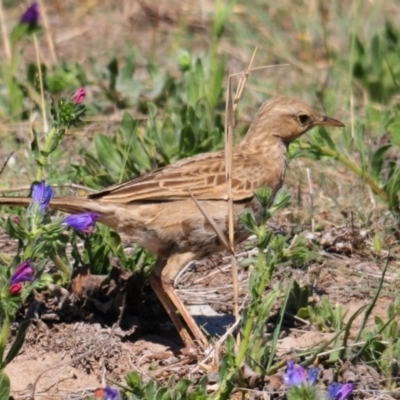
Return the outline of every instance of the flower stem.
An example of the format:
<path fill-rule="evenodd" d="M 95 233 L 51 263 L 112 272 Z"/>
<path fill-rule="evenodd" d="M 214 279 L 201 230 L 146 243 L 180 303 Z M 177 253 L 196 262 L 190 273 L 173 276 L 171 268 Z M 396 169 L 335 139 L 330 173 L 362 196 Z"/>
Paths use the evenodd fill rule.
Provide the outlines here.
<path fill-rule="evenodd" d="M 0 336 L 0 366 L 3 362 L 4 353 L 8 340 L 11 323 L 11 320 L 8 314 L 4 312 L 4 317 L 1 329 Z"/>
<path fill-rule="evenodd" d="M 53 259 L 53 261 L 59 269 L 59 270 L 65 274 L 66 278 L 68 278 L 71 276 L 71 272 L 70 270 L 65 264 L 58 254 L 56 254 L 52 257 Z"/>
<path fill-rule="evenodd" d="M 358 165 L 336 151 L 326 147 L 322 146 L 317 148 L 321 153 L 337 160 L 343 164 L 348 168 L 358 175 L 359 177 L 365 181 L 375 194 L 379 196 L 383 201 L 388 202 L 388 196 L 386 192 L 381 188 L 379 186 L 368 173 L 358 166 Z M 302 144 L 302 148 L 306 147 L 307 148 L 311 148 L 311 146 Z"/>
<path fill-rule="evenodd" d="M 45 144 L 44 149 L 42 153 L 39 158 L 39 165 L 38 170 L 36 176 L 36 180 L 41 182 L 43 173 L 44 165 L 48 156 L 46 154 L 50 151 L 54 136 L 56 132 L 56 126 L 53 125 L 47 135 Z"/>

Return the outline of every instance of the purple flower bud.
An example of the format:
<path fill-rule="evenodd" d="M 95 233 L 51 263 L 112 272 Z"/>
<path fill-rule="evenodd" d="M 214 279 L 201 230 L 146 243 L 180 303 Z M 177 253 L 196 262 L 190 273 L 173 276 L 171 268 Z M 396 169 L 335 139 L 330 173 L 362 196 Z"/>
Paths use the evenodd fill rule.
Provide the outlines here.
<path fill-rule="evenodd" d="M 351 394 L 353 390 L 353 384 L 349 383 L 345 384 L 337 383 L 332 383 L 328 388 L 328 394 L 329 400 L 344 400 L 348 398 Z"/>
<path fill-rule="evenodd" d="M 343 385 L 337 394 L 337 399 L 335 400 L 344 400 L 346 399 L 352 394 L 353 390 L 354 387 L 352 383 L 347 383 Z"/>
<path fill-rule="evenodd" d="M 318 368 L 314 367 L 312 367 L 308 369 L 308 378 L 307 380 L 310 385 L 314 385 L 316 383 L 319 373 L 319 372 Z"/>
<path fill-rule="evenodd" d="M 20 22 L 28 25 L 30 29 L 34 29 L 37 26 L 40 14 L 39 11 L 39 4 L 35 1 L 29 6 L 23 14 L 20 19 Z"/>
<path fill-rule="evenodd" d="M 11 286 L 18 283 L 29 282 L 33 281 L 34 279 L 33 275 L 34 271 L 32 267 L 29 259 L 28 259 L 18 266 L 11 277 L 10 282 Z"/>
<path fill-rule="evenodd" d="M 86 90 L 83 86 L 82 88 L 78 89 L 75 93 L 73 97 L 73 103 L 75 104 L 79 104 L 84 101 L 86 94 Z"/>
<path fill-rule="evenodd" d="M 291 359 L 287 364 L 287 370 L 284 376 L 284 381 L 286 385 L 291 386 L 300 386 L 304 384 L 314 385 L 316 383 L 318 376 L 318 372 L 319 374 L 318 368 L 314 367 L 309 368 L 308 371 L 299 365 L 295 364 Z"/>
<path fill-rule="evenodd" d="M 305 369 L 299 365 L 295 364 L 291 359 L 287 364 L 287 370 L 284 376 L 284 381 L 286 385 L 291 386 L 301 386 L 302 384 L 307 382 L 307 374 Z"/>
<path fill-rule="evenodd" d="M 84 213 L 72 215 L 69 216 L 64 219 L 63 224 L 68 225 L 68 226 L 86 233 L 92 232 L 95 224 L 100 215 L 93 213 L 87 212 L 89 213 Z"/>
<path fill-rule="evenodd" d="M 21 221 L 18 215 L 13 215 L 11 218 L 11 219 L 15 224 L 19 225 L 21 222 Z"/>
<path fill-rule="evenodd" d="M 41 212 L 44 212 L 45 210 L 48 206 L 50 201 L 53 196 L 53 192 L 52 188 L 48 184 L 46 187 L 44 179 L 38 184 L 34 184 L 32 190 L 32 195 L 33 201 L 34 203 L 39 205 L 40 207 Z"/>
<path fill-rule="evenodd" d="M 120 400 L 120 395 L 118 390 L 108 387 L 104 388 L 101 388 L 96 390 L 94 394 L 96 399 L 107 400 Z"/>

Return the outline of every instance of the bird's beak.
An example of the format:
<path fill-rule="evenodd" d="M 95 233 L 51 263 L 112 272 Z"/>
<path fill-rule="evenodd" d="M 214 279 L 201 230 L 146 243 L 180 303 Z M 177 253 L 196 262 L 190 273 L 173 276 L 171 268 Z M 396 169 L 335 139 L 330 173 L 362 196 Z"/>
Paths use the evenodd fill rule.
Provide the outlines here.
<path fill-rule="evenodd" d="M 345 127 L 345 126 L 342 122 L 338 120 L 327 116 L 321 115 L 316 121 L 316 125 L 319 126 L 339 127 Z"/>

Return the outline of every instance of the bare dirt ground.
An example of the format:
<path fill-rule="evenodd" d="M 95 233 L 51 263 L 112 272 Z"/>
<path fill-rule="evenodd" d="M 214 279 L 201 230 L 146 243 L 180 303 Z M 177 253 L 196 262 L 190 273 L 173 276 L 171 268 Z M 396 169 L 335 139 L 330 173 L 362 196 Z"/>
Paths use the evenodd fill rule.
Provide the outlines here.
<path fill-rule="evenodd" d="M 172 374 L 176 377 L 189 377 L 195 381 L 205 374 L 209 376 L 212 391 L 213 375 L 218 367 L 218 358 L 184 348 L 172 324 L 148 286 L 129 290 L 135 283 L 116 268 L 115 276 L 107 283 L 112 286 L 119 282 L 119 292 L 110 296 L 105 295 L 109 290 L 88 295 L 87 286 L 91 278 L 83 273 L 79 278 L 79 283 L 84 300 L 79 299 L 72 293 L 77 290 L 73 285 L 67 290 L 54 286 L 47 291 L 37 295 L 36 300 L 21 312 L 21 316 L 33 316 L 36 322 L 30 327 L 22 353 L 6 368 L 11 380 L 14 399 L 28 399 L 34 392 L 35 398 L 48 399 L 80 399 L 109 382 L 121 382 L 121 378 L 130 371 L 138 371 L 147 379 L 155 379 L 166 382 Z M 330 246 L 334 243 L 342 248 L 351 244 L 342 238 L 349 227 L 342 227 L 325 231 L 318 240 L 320 251 L 324 256 L 324 262 L 312 263 L 299 269 L 282 265 L 275 273 L 274 281 L 284 284 L 293 277 L 302 285 L 307 285 L 310 289 L 309 303 L 317 302 L 323 297 L 344 307 L 347 319 L 361 307 L 370 302 L 380 278 L 383 264 L 364 259 L 356 254 L 323 250 L 320 240 L 329 236 Z M 180 295 L 191 308 L 198 321 L 206 330 L 213 331 L 212 340 L 217 341 L 233 322 L 232 312 L 233 296 L 230 257 L 220 254 L 188 266 L 178 279 L 177 286 Z M 279 342 L 277 353 L 282 358 L 289 357 L 296 352 L 310 348 L 333 337 L 333 331 L 317 331 L 304 321 L 289 318 L 285 323 L 286 329 Z M 356 377 L 368 391 L 378 390 L 380 377 L 376 371 L 364 364 L 356 367 L 344 366 L 342 372 L 345 377 Z M 393 300 L 393 282 L 399 281 L 395 271 L 390 271 L 386 278 L 383 292 L 372 315 L 385 318 L 387 307 Z M 246 300 L 249 267 L 241 267 L 239 273 L 240 305 Z M 280 387 L 283 370 L 276 375 L 278 382 L 265 382 L 265 390 L 276 390 Z M 238 249 L 238 261 L 243 260 L 257 251 Z M 350 337 L 354 338 L 361 323 L 360 315 L 353 325 Z M 127 292 L 123 316 L 119 314 L 122 292 Z M 327 369 L 323 374 L 326 383 L 333 379 L 333 372 Z M 375 322 L 370 317 L 369 328 Z M 133 281 L 139 279 L 142 286 L 142 279 L 134 276 Z"/>

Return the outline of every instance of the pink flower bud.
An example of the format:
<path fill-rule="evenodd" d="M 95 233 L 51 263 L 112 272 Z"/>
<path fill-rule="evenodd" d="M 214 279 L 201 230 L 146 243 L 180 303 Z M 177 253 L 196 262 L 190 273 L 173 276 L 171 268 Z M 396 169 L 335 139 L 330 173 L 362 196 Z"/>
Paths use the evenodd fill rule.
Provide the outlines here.
<path fill-rule="evenodd" d="M 15 283 L 10 286 L 10 293 L 13 295 L 17 295 L 21 292 L 22 288 L 22 283 Z"/>
<path fill-rule="evenodd" d="M 82 88 L 78 89 L 75 93 L 73 97 L 73 103 L 75 104 L 79 104 L 84 101 L 86 94 L 86 90 L 83 86 Z"/>

